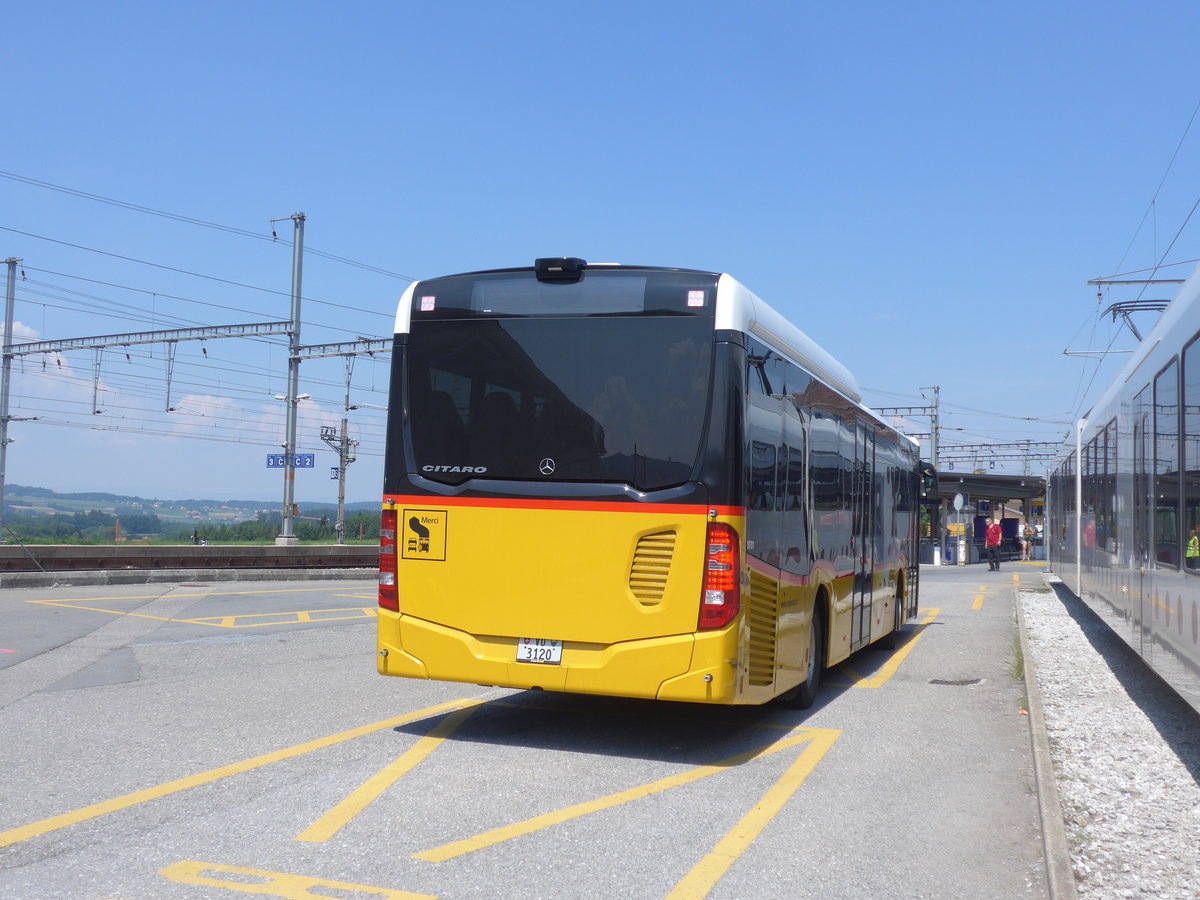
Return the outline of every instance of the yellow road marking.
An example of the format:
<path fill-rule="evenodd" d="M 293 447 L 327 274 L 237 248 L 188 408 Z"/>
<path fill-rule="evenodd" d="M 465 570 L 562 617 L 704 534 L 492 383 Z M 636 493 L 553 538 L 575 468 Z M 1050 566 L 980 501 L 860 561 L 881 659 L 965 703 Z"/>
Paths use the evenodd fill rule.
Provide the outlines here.
<path fill-rule="evenodd" d="M 984 595 L 981 593 L 976 595 L 974 601 L 972 605 L 972 610 L 978 611 L 982 609 L 984 599 Z"/>
<path fill-rule="evenodd" d="M 667 896 L 667 900 L 681 900 L 705 897 L 733 864 L 774 818 L 812 772 L 840 735 L 839 731 L 821 730 L 788 769 L 707 856 L 703 858 Z"/>
<path fill-rule="evenodd" d="M 104 815 L 122 810 L 178 792 L 331 746 L 349 740 L 461 707 L 476 702 L 468 699 L 459 699 L 430 707 L 408 714 L 346 731 L 277 751 L 128 794 L 0 833 L 0 848 L 14 844 Z"/>
<path fill-rule="evenodd" d="M 827 729 L 805 728 L 795 735 L 781 738 L 770 744 L 741 753 L 715 764 L 697 767 L 692 770 L 590 801 L 534 817 L 519 823 L 494 829 L 472 837 L 413 854 L 413 858 L 434 862 L 441 862 L 574 819 L 702 779 L 740 765 L 758 757 L 766 756 L 815 739 L 822 735 L 841 735 L 840 731 Z"/>
<path fill-rule="evenodd" d="M 236 591 L 217 589 L 214 584 L 204 590 L 196 591 L 172 591 L 168 594 L 159 593 L 150 595 L 132 595 L 112 597 L 89 597 L 58 600 L 28 600 L 23 602 L 42 604 L 93 602 L 107 602 L 131 600 L 157 600 L 164 599 L 168 596 L 172 598 L 193 596 L 202 597 L 216 594 L 220 596 L 245 596 L 261 594 L 328 592 L 329 586 L 297 588 L 244 590 Z"/>
<path fill-rule="evenodd" d="M 882 687 L 896 672 L 904 660 L 924 634 L 923 630 L 917 633 L 899 649 L 893 653 L 885 664 L 872 677 L 864 677 L 848 666 L 842 666 L 840 672 L 851 679 L 851 687 L 874 689 Z M 923 608 L 920 610 L 924 615 L 917 625 L 925 626 L 931 623 L 940 612 L 940 608 Z"/>
<path fill-rule="evenodd" d="M 452 713 L 436 725 L 430 733 L 392 763 L 376 774 L 315 822 L 297 837 L 297 841 L 324 842 L 334 835 L 384 791 L 428 756 L 468 718 L 483 701 L 479 700 Z"/>
<path fill-rule="evenodd" d="M 90 611 L 118 616 L 126 616 L 231 629 L 350 620 L 355 619 L 374 618 L 377 614 L 377 607 L 356 607 L 307 610 L 192 618 L 175 618 L 78 605 L 79 601 L 34 600 L 26 602 L 84 611 Z M 349 613 L 346 615 L 322 615 L 327 613 Z M 261 619 L 266 621 L 243 621 Z"/>
<path fill-rule="evenodd" d="M 214 627 L 233 628 L 249 628 L 276 625 L 317 623 L 369 618 L 375 618 L 377 614 L 377 607 L 353 607 L 349 608 L 319 609 L 287 612 L 250 614 L 171 620 L 186 624 L 209 625 Z M 325 615 L 333 613 L 347 613 L 344 615 Z M 265 621 L 244 621 L 261 619 Z"/>
<path fill-rule="evenodd" d="M 313 900 L 335 896 L 328 893 L 313 894 L 308 891 L 312 888 L 331 888 L 340 892 L 360 894 L 392 900 L 435 900 L 435 895 L 420 894 L 403 891 L 237 866 L 206 863 L 193 860 L 184 860 L 160 869 L 158 873 L 177 883 L 218 887 L 228 890 L 284 898 L 288 900 Z M 219 879 L 205 873 L 226 873 L 243 877 L 238 880 Z M 260 883 L 247 883 L 246 877 L 265 879 Z"/>

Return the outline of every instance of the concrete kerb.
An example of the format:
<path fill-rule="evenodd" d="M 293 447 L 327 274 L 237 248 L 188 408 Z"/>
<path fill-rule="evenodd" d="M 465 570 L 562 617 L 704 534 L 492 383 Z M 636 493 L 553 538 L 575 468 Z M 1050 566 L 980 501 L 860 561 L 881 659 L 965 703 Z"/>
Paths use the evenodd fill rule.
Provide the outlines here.
<path fill-rule="evenodd" d="M 0 575 L 0 589 L 71 586 L 195 582 L 201 583 L 226 582 L 309 581 L 352 580 L 377 580 L 378 568 L 295 568 L 273 569 L 243 568 L 201 568 L 197 569 L 117 569 L 104 570 L 41 572 L 19 572 Z"/>
<path fill-rule="evenodd" d="M 1078 896 L 1056 782 L 1042 702 L 1036 676 L 1036 664 L 1029 648 L 1019 585 L 1014 581 L 1013 592 L 1023 664 L 1034 772 L 1039 806 L 1044 856 L 1046 863 L 1049 897 L 1053 900 L 1075 900 Z"/>

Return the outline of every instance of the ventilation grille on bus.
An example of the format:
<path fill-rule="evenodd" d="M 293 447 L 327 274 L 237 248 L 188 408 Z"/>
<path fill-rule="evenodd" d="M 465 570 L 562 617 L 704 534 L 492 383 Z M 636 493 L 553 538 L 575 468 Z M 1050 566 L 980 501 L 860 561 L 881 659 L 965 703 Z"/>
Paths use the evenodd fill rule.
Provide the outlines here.
<path fill-rule="evenodd" d="M 749 634 L 749 663 L 748 674 L 750 684 L 758 686 L 773 684 L 775 675 L 778 609 L 778 583 L 751 569 L 750 586 L 750 599 L 748 612 Z"/>
<path fill-rule="evenodd" d="M 642 536 L 637 543 L 629 576 L 629 588 L 642 604 L 653 605 L 661 602 L 665 592 L 676 540 L 676 532 L 672 530 Z"/>

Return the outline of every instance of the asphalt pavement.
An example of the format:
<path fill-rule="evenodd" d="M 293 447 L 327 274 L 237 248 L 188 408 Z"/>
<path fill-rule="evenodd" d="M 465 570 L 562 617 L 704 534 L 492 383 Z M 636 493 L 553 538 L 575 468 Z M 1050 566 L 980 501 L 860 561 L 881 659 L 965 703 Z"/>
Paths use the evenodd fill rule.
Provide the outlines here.
<path fill-rule="evenodd" d="M 1041 565 L 1008 564 L 995 574 L 984 566 L 921 568 L 921 615 L 895 652 L 868 649 L 832 670 L 814 709 L 714 708 L 383 678 L 374 672 L 373 582 L 52 586 L 0 594 L 0 854 L 0 897 L 143 900 L 242 897 L 578 897 L 998 898 L 1049 897 L 1034 763 L 1013 598 L 1014 577 L 1039 584 Z"/>

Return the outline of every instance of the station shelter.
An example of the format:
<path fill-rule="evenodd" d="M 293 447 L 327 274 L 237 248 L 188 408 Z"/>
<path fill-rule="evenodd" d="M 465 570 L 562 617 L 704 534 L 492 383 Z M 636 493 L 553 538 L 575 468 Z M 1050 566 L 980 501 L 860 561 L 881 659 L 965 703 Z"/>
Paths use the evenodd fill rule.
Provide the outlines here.
<path fill-rule="evenodd" d="M 938 472 L 938 503 L 930 506 L 931 517 L 922 539 L 921 563 L 956 564 L 960 537 L 965 539 L 965 562 L 974 563 L 986 559 L 984 532 L 988 521 L 995 519 L 1000 522 L 1003 537 L 1001 559 L 1019 559 L 1021 554 L 1020 541 L 1026 522 L 1036 530 L 1032 559 L 1045 559 L 1044 531 L 1046 481 L 1042 476 Z M 956 500 L 961 496 L 961 507 L 956 510 Z"/>

